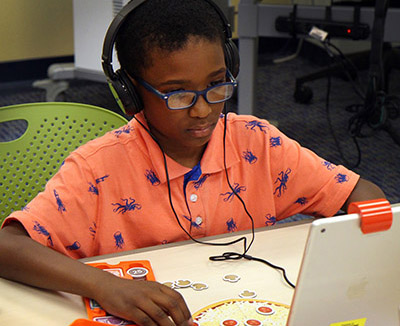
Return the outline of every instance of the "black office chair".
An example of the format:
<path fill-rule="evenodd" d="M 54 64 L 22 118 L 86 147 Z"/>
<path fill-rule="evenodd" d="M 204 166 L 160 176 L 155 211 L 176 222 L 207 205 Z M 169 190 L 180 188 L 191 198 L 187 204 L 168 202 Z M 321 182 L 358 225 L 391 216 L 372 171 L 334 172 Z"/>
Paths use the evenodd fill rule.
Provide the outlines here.
<path fill-rule="evenodd" d="M 358 70 L 364 70 L 369 68 L 371 59 L 371 51 L 363 51 L 347 55 L 346 57 L 346 61 L 340 60 L 327 65 L 323 68 L 310 74 L 296 78 L 294 96 L 295 102 L 306 104 L 310 103 L 313 97 L 313 92 L 311 88 L 305 84 L 308 82 L 329 76 L 339 76 L 345 79 L 356 78 Z M 400 69 L 400 51 L 387 42 L 382 42 L 383 81 L 383 90 L 388 92 L 389 88 L 390 73 L 394 69 Z M 344 6 L 366 6 L 373 7 L 376 5 L 375 0 L 363 0 L 362 2 L 344 1 L 333 2 L 333 6 L 337 5 Z M 391 0 L 393 1 L 388 1 L 388 7 L 400 7 L 400 2 Z M 327 59 L 331 60 L 327 55 Z"/>
<path fill-rule="evenodd" d="M 371 49 L 369 52 L 356 54 L 356 61 L 353 57 L 353 63 L 348 58 L 344 61 L 340 61 L 336 64 L 315 73 L 305 76 L 296 79 L 296 86 L 294 96 L 296 101 L 300 103 L 309 103 L 313 95 L 311 89 L 303 83 L 314 80 L 331 75 L 338 71 L 344 71 L 349 78 L 353 78 L 348 72 L 358 73 L 355 69 L 345 70 L 349 68 L 353 68 L 358 65 L 357 69 L 368 63 L 369 71 L 368 82 L 365 95 L 363 95 L 364 103 L 356 106 L 355 114 L 349 119 L 349 128 L 350 134 L 354 137 L 363 137 L 362 128 L 366 125 L 373 130 L 381 129 L 387 131 L 396 144 L 400 145 L 400 128 L 394 126 L 400 122 L 398 118 L 400 114 L 400 97 L 389 95 L 389 77 L 393 69 L 400 69 L 400 53 L 399 49 L 393 48 L 390 43 L 384 41 L 384 31 L 386 15 L 389 8 L 395 6 L 395 1 L 386 0 L 372 1 L 363 1 L 362 5 L 375 5 L 375 13 L 374 22 L 371 34 Z M 340 4 L 350 4 L 350 1 L 341 1 Z M 400 8 L 400 4 L 396 0 L 396 6 Z M 346 66 L 343 63 L 351 63 Z"/>

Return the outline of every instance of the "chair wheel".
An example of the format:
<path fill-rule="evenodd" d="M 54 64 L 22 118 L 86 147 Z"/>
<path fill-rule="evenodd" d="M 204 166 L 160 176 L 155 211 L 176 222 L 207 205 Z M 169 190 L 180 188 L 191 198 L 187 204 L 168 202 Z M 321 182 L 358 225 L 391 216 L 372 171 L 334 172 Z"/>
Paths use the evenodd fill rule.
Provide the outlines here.
<path fill-rule="evenodd" d="M 302 86 L 296 86 L 295 92 L 294 94 L 295 102 L 297 103 L 306 104 L 310 103 L 313 97 L 313 92 L 311 88 L 310 87 L 301 85 Z"/>

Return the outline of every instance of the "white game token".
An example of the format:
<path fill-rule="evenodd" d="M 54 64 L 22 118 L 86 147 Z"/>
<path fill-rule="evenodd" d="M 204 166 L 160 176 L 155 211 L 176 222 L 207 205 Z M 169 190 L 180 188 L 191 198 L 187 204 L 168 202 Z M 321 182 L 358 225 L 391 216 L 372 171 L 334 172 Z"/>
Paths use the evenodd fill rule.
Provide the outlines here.
<path fill-rule="evenodd" d="M 234 283 L 239 281 L 240 280 L 240 276 L 235 274 L 226 274 L 225 276 L 224 274 L 223 280 L 225 281 Z"/>
<path fill-rule="evenodd" d="M 248 290 L 244 290 L 238 295 L 242 298 L 255 298 L 257 295 L 255 291 Z"/>
<path fill-rule="evenodd" d="M 174 283 L 176 287 L 183 288 L 189 287 L 191 286 L 193 282 L 191 280 L 185 279 L 178 279 L 180 280 L 176 280 Z"/>
<path fill-rule="evenodd" d="M 194 290 L 199 291 L 204 290 L 208 288 L 208 285 L 204 283 L 200 282 L 196 282 L 192 284 L 191 285 L 191 286 Z"/>
<path fill-rule="evenodd" d="M 173 281 L 166 281 L 162 283 L 163 285 L 168 286 L 168 287 L 173 289 L 174 287 L 175 289 L 175 282 Z"/>
<path fill-rule="evenodd" d="M 140 267 L 134 267 L 127 270 L 127 273 L 135 279 L 140 280 L 145 280 L 146 278 L 147 273 L 148 275 L 148 271 L 146 268 Z"/>

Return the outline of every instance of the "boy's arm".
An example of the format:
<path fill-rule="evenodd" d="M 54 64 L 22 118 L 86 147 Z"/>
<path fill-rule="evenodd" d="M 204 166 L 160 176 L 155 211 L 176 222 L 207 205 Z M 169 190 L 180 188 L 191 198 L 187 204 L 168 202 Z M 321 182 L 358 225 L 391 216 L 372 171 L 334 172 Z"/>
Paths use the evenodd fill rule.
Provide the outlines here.
<path fill-rule="evenodd" d="M 45 289 L 68 292 L 95 299 L 107 312 L 122 318 L 134 321 L 140 325 L 150 326 L 155 325 L 178 325 L 189 326 L 191 316 L 182 296 L 177 292 L 156 282 L 140 282 L 119 278 L 109 273 L 77 261 L 42 245 L 30 238 L 21 224 L 17 222 L 12 222 L 0 231 L 0 276 L 5 278 Z M 171 316 L 174 323 L 167 317 Z"/>
<path fill-rule="evenodd" d="M 373 199 L 386 198 L 386 197 L 382 190 L 378 186 L 371 182 L 364 179 L 360 178 L 358 182 L 348 198 L 342 208 L 342 210 L 347 212 L 348 205 L 352 202 L 366 201 Z"/>

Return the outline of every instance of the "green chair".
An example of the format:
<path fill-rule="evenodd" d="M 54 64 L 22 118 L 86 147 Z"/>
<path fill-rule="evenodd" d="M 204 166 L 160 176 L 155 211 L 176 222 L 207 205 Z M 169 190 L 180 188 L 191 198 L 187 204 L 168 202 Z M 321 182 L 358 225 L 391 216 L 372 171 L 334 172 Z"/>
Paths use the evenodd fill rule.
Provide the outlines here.
<path fill-rule="evenodd" d="M 19 138 L 5 142 L 0 140 L 0 224 L 12 211 L 21 209 L 44 188 L 45 184 L 58 169 L 67 155 L 79 146 L 90 140 L 100 136 L 113 129 L 120 127 L 128 122 L 125 118 L 111 111 L 95 106 L 77 103 L 47 102 L 43 103 L 33 103 L 0 107 L 0 127 L 3 132 L 11 131 L 9 126 L 14 125 L 27 125 L 26 129 Z"/>

